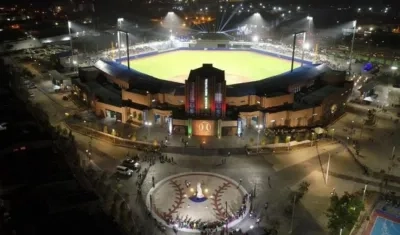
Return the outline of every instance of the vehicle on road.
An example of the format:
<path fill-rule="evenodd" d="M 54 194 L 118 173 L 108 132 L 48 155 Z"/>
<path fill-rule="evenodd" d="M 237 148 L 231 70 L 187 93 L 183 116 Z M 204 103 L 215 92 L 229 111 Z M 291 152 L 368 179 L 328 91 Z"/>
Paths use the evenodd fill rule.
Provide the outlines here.
<path fill-rule="evenodd" d="M 121 175 L 129 177 L 132 176 L 133 172 L 132 170 L 124 166 L 120 165 L 121 166 L 117 166 L 117 173 Z"/>
<path fill-rule="evenodd" d="M 129 159 L 124 159 L 121 165 L 133 170 L 137 170 L 140 166 L 140 164 L 138 162 L 131 158 L 127 158 Z"/>

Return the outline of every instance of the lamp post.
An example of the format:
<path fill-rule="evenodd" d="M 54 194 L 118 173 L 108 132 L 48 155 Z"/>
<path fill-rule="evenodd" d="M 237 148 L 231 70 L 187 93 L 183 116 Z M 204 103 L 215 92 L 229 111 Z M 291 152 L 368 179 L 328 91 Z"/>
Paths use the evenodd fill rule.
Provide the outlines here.
<path fill-rule="evenodd" d="M 364 202 L 367 188 L 367 184 L 365 184 L 363 192 L 362 201 L 363 202 Z"/>
<path fill-rule="evenodd" d="M 294 64 L 295 50 L 297 35 L 300 34 L 305 33 L 305 31 L 301 31 L 301 32 L 294 33 L 293 36 L 293 46 L 292 51 L 291 66 L 291 72 L 293 72 L 294 66 Z"/>
<path fill-rule="evenodd" d="M 117 30 L 118 50 L 119 59 L 121 59 L 121 49 L 120 51 L 121 44 L 120 31 L 119 31 L 121 28 L 122 22 L 125 20 L 122 18 L 118 18 L 117 21 Z"/>
<path fill-rule="evenodd" d="M 148 137 L 146 138 L 150 139 L 150 127 L 152 126 L 152 122 L 148 121 L 147 121 L 143 124 L 145 124 L 146 127 L 147 125 L 148 131 Z"/>
<path fill-rule="evenodd" d="M 328 184 L 329 170 L 330 166 L 331 154 L 329 154 L 328 162 L 327 165 L 326 174 L 326 178 L 325 183 Z"/>
<path fill-rule="evenodd" d="M 393 77 L 395 76 L 395 72 L 399 69 L 398 68 L 397 66 L 391 66 L 392 76 Z M 389 85 L 389 76 L 388 78 L 388 87 Z"/>
<path fill-rule="evenodd" d="M 351 45 L 349 60 L 349 66 L 348 71 L 349 69 L 349 74 L 351 73 L 351 69 L 352 59 L 353 50 L 355 38 L 356 28 L 357 22 L 355 19 L 353 22 L 353 33 Z"/>
<path fill-rule="evenodd" d="M 258 136 L 257 139 L 257 153 L 259 150 L 260 140 L 259 139 L 260 133 L 263 128 L 263 125 L 259 124 L 261 125 L 256 125 L 256 127 L 258 135 L 256 136 Z"/>

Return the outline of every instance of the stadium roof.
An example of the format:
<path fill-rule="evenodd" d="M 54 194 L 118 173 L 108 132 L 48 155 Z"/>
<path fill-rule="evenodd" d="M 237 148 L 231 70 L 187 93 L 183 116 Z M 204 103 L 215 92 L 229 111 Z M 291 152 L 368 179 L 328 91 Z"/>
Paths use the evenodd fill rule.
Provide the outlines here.
<path fill-rule="evenodd" d="M 279 92 L 288 92 L 288 86 L 298 83 L 303 83 L 307 81 L 315 78 L 322 75 L 327 72 L 331 70 L 328 66 L 324 64 L 318 65 L 307 65 L 296 69 L 292 72 L 288 72 L 272 77 L 267 78 L 257 81 L 247 83 L 237 84 L 227 86 L 227 96 L 236 97 L 250 95 L 256 95 L 269 96 L 269 94 Z"/>
<path fill-rule="evenodd" d="M 95 67 L 107 74 L 111 76 L 116 77 L 123 79 L 132 84 L 133 90 L 141 90 L 148 91 L 151 93 L 172 93 L 176 95 L 184 95 L 184 84 L 159 79 L 146 74 L 140 72 L 131 68 L 130 71 L 126 66 L 116 62 L 112 61 L 108 61 L 101 59 L 95 63 Z"/>
<path fill-rule="evenodd" d="M 50 77 L 55 80 L 58 81 L 66 80 L 67 78 L 67 77 L 61 74 L 56 70 L 50 70 L 49 73 Z"/>
<path fill-rule="evenodd" d="M 288 86 L 298 83 L 303 83 L 309 80 L 313 79 L 326 73 L 332 71 L 326 64 L 319 64 L 317 65 L 306 65 L 296 69 L 292 72 L 288 72 L 273 77 L 269 77 L 261 80 L 247 83 L 236 84 L 227 86 L 227 96 L 236 97 L 250 95 L 256 95 L 269 96 L 273 93 L 279 92 L 288 93 Z M 132 85 L 132 90 L 139 90 L 148 91 L 151 93 L 169 93 L 177 95 L 184 95 L 184 84 L 160 79 L 144 74 L 131 68 L 130 71 L 126 66 L 114 61 L 107 61 L 102 59 L 96 62 L 95 67 L 107 74 L 111 76 L 114 76 L 127 81 Z"/>
<path fill-rule="evenodd" d="M 74 79 L 74 83 L 81 87 L 82 89 L 82 87 L 86 88 L 87 92 L 89 92 L 93 93 L 100 102 L 120 107 L 122 106 L 121 93 L 122 92 L 112 87 L 112 85 L 108 84 L 100 84 L 99 82 L 95 81 L 91 81 L 83 82 L 79 80 L 81 79 Z"/>
<path fill-rule="evenodd" d="M 328 86 L 323 87 L 305 96 L 301 99 L 303 103 L 313 105 L 318 105 L 328 96 L 341 90 L 345 90 L 345 88 L 341 87 L 337 87 L 328 85 Z"/>

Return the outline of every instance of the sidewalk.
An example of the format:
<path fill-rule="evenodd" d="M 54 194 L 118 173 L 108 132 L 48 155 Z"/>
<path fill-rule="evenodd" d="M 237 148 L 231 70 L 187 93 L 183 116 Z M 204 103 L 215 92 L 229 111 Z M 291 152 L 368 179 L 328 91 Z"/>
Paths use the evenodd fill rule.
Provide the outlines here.
<path fill-rule="evenodd" d="M 377 111 L 376 115 L 377 123 L 373 126 L 363 125 L 363 119 L 366 118 L 366 113 L 368 108 L 373 108 L 375 107 L 368 106 L 364 107 L 360 105 L 354 105 L 354 107 L 349 110 L 347 115 L 329 128 L 335 128 L 335 138 L 339 139 L 344 144 L 349 145 L 349 149 L 357 161 L 369 168 L 369 170 L 375 173 L 374 175 L 378 176 L 381 171 L 392 176 L 388 176 L 400 181 L 400 167 L 399 169 L 400 158 L 396 157 L 400 153 L 396 147 L 400 144 L 400 134 L 397 130 L 400 126 L 393 121 L 398 118 L 395 114 L 397 109 L 390 109 L 386 112 Z M 357 156 L 354 147 L 350 145 L 352 139 L 358 141 L 360 148 L 359 156 Z M 392 157 L 393 152 L 395 157 L 393 159 Z M 354 132 L 349 131 L 354 128 Z"/>

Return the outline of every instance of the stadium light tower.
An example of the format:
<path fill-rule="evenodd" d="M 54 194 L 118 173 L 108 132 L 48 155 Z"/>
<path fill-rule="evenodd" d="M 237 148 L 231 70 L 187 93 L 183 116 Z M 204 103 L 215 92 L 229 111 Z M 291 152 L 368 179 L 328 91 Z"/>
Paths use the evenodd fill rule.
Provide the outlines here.
<path fill-rule="evenodd" d="M 117 21 L 117 35 L 118 45 L 118 49 L 119 59 L 121 59 L 121 49 L 120 51 L 121 44 L 120 31 L 119 31 L 121 28 L 122 22 L 125 20 L 122 18 L 118 18 Z"/>
<path fill-rule="evenodd" d="M 255 35 L 252 37 L 252 41 L 254 42 L 258 42 L 259 40 L 259 36 Z"/>
<path fill-rule="evenodd" d="M 308 32 L 312 31 L 311 30 L 311 22 L 313 21 L 313 17 L 311 16 L 307 16 L 306 18 L 308 22 Z"/>
<path fill-rule="evenodd" d="M 71 33 L 72 23 L 71 21 L 68 21 L 68 28 L 70 43 L 71 56 L 70 57 L 70 64 L 73 64 L 73 67 L 78 66 L 78 62 L 77 60 L 79 59 L 74 60 L 73 57 L 73 50 L 72 37 Z"/>
<path fill-rule="evenodd" d="M 351 73 L 351 69 L 352 59 L 353 49 L 354 45 L 355 35 L 357 29 L 356 25 L 357 27 L 357 20 L 354 20 L 353 23 L 353 34 L 351 44 L 351 46 L 349 60 L 349 66 L 348 71 L 349 69 L 349 74 Z"/>
<path fill-rule="evenodd" d="M 293 36 L 293 47 L 292 51 L 291 66 L 291 72 L 293 72 L 294 64 L 295 53 L 296 39 L 298 34 L 302 34 L 304 33 L 305 35 L 305 31 L 299 31 L 301 32 L 294 33 Z"/>

